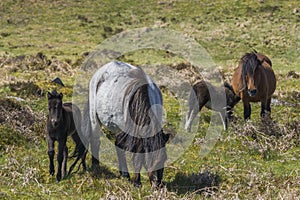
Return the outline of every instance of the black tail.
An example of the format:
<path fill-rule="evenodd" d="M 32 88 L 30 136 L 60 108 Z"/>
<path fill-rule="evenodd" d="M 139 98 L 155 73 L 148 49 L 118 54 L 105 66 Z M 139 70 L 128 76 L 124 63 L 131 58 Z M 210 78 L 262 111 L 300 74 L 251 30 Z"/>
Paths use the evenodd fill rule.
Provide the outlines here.
<path fill-rule="evenodd" d="M 80 151 L 82 151 L 81 148 L 82 148 L 81 145 L 82 142 L 77 132 L 76 132 L 71 136 L 73 140 L 76 145 L 75 149 L 71 156 L 69 156 L 69 158 L 73 158 L 78 156 Z"/>
<path fill-rule="evenodd" d="M 71 158 L 76 157 L 76 159 L 72 165 L 71 166 L 68 173 L 69 176 L 76 165 L 77 163 L 80 159 L 82 160 L 81 164 L 83 165 L 83 169 L 85 172 L 86 168 L 86 161 L 85 161 L 87 150 L 85 147 L 84 143 L 79 136 L 77 132 L 75 132 L 72 136 L 72 138 L 76 145 L 74 152 L 72 154 Z M 83 137 L 82 139 L 84 139 Z M 80 165 L 79 166 L 80 168 Z"/>
<path fill-rule="evenodd" d="M 78 144 L 78 154 L 75 161 L 73 163 L 70 167 L 69 170 L 68 174 L 69 176 L 72 172 L 77 163 L 80 159 L 82 160 L 79 166 L 78 165 L 78 170 L 76 172 L 79 170 L 81 163 L 83 166 L 83 171 L 86 171 L 86 157 L 87 151 L 82 142 L 79 146 Z"/>

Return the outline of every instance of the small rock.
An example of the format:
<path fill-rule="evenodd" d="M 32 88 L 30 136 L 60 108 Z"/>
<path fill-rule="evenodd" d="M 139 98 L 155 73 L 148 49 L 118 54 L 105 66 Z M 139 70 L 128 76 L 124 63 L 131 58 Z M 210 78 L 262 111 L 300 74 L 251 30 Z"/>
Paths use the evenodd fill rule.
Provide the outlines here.
<path fill-rule="evenodd" d="M 287 75 L 288 78 L 294 78 L 296 79 L 300 78 L 300 75 L 298 74 L 294 71 L 289 71 Z"/>

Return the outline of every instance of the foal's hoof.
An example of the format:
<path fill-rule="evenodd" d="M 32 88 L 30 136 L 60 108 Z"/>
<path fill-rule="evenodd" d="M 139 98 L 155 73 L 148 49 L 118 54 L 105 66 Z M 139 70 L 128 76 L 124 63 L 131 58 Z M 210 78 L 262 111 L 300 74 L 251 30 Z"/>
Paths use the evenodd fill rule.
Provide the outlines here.
<path fill-rule="evenodd" d="M 141 188 L 142 186 L 141 182 L 134 182 L 133 181 L 134 187 L 138 188 Z"/>
<path fill-rule="evenodd" d="M 49 173 L 52 177 L 54 174 L 54 170 L 51 170 L 50 168 Z"/>

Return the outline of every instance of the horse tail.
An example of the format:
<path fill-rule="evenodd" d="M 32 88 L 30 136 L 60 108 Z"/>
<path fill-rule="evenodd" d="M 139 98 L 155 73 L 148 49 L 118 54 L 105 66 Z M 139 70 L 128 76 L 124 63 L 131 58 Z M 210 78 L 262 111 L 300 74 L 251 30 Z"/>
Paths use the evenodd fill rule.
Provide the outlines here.
<path fill-rule="evenodd" d="M 102 72 L 99 69 L 94 75 L 91 80 L 90 82 L 89 89 L 89 114 L 91 126 L 92 132 L 94 132 L 96 128 L 97 124 L 97 122 L 96 115 L 97 117 L 96 110 L 96 102 L 97 90 L 103 81 L 101 81 L 102 77 L 100 73 Z"/>

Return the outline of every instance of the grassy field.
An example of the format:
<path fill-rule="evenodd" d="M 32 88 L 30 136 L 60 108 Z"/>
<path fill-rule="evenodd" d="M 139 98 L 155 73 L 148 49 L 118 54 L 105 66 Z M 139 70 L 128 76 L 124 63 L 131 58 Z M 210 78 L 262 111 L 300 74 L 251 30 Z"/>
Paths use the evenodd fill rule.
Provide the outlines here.
<path fill-rule="evenodd" d="M 265 0 L 249 1 L 165 1 L 85 1 L 57 0 L 53 1 L 39 0 L 1 0 L 0 5 L 0 175 L 0 199 L 168 199 L 299 199 L 300 193 L 300 58 L 300 9 L 298 1 L 269 1 Z M 235 119 L 221 135 L 211 152 L 205 157 L 198 154 L 204 143 L 212 112 L 203 108 L 197 133 L 190 147 L 174 162 L 165 169 L 164 180 L 166 186 L 160 190 L 155 190 L 150 187 L 146 174 L 142 176 L 143 187 L 136 189 L 128 182 L 118 176 L 118 171 L 101 163 L 101 171 L 97 174 L 90 169 L 85 173 L 79 172 L 58 183 L 48 174 L 48 164 L 47 147 L 45 139 L 45 124 L 47 109 L 46 92 L 57 86 L 48 83 L 56 77 L 60 77 L 66 86 L 58 89 L 65 94 L 65 101 L 71 101 L 76 74 L 87 54 L 108 38 L 125 31 L 143 27 L 158 28 L 165 28 L 178 31 L 194 39 L 207 50 L 226 80 L 230 80 L 234 68 L 242 55 L 254 49 L 269 56 L 272 61 L 278 81 L 272 104 L 272 120 L 259 119 L 260 104 L 252 104 L 252 120 L 246 123 L 242 119 L 243 113 L 242 102 L 235 107 Z M 168 52 L 148 49 L 130 52 L 118 58 L 136 65 L 156 67 L 162 65 L 176 66 L 184 61 L 179 57 Z M 167 114 L 165 128 L 171 132 L 178 131 L 176 125 L 181 117 L 179 102 L 170 92 L 164 91 L 164 108 Z M 90 154 L 86 161 L 91 165 Z M 75 147 L 69 142 L 70 150 Z"/>

